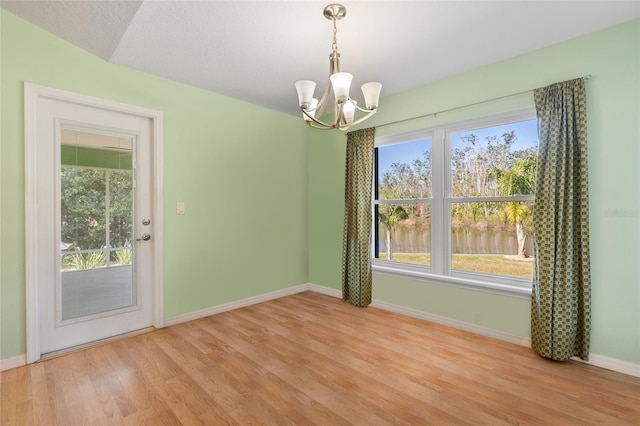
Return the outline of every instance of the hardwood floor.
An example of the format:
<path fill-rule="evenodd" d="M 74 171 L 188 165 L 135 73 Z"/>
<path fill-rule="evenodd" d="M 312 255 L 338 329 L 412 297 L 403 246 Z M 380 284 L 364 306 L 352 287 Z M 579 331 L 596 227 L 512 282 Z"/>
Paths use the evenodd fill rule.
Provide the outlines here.
<path fill-rule="evenodd" d="M 306 292 L 155 331 L 1 373 L 1 425 L 185 424 L 368 425 L 401 424 L 407 425 L 502 424 L 568 425 L 640 425 L 640 379 L 575 362 L 558 363 L 542 359 L 529 349 L 373 308 L 356 308 L 341 300 L 310 292 Z"/>

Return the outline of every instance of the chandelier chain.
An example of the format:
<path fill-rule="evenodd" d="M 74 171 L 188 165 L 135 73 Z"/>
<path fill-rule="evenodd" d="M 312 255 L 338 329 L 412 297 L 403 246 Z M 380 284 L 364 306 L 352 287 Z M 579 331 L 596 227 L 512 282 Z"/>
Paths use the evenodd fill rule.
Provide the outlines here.
<path fill-rule="evenodd" d="M 332 19 L 333 23 L 333 36 L 332 49 L 334 53 L 337 53 L 337 28 L 336 19 L 334 18 Z"/>

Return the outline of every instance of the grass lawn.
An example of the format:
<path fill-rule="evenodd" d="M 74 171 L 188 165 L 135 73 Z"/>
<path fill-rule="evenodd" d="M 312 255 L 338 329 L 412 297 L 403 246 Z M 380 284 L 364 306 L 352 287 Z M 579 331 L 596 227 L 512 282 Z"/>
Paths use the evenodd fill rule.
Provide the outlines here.
<path fill-rule="evenodd" d="M 510 258 L 503 255 L 492 255 L 454 254 L 452 257 L 452 269 L 504 275 L 525 278 L 532 278 L 533 270 L 533 258 L 523 259 Z M 425 254 L 393 253 L 393 261 L 417 264 L 430 265 L 430 254 Z"/>

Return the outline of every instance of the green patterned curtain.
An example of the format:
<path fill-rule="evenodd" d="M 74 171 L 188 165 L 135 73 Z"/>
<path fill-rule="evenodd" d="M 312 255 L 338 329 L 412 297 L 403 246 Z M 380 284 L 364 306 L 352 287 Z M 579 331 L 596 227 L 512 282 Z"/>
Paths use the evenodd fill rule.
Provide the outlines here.
<path fill-rule="evenodd" d="M 371 303 L 372 295 L 372 278 L 370 248 L 371 244 L 373 167 L 375 128 L 368 128 L 347 133 L 345 188 L 345 214 L 344 222 L 342 276 L 343 298 L 356 306 L 365 307 Z"/>
<path fill-rule="evenodd" d="M 532 289 L 531 332 L 533 349 L 542 356 L 556 360 L 566 360 L 576 355 L 584 360 L 588 360 L 590 335 L 590 301 L 591 297 L 587 167 L 587 131 L 585 81 L 581 78 L 548 86 L 534 91 L 535 103 L 539 125 L 539 154 L 536 179 L 536 194 L 533 215 L 535 257 L 535 268 Z"/>

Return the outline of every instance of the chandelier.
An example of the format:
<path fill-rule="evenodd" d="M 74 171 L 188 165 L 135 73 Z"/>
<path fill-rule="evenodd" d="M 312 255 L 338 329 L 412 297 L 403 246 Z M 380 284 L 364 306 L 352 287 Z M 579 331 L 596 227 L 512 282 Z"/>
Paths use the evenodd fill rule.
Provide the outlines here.
<path fill-rule="evenodd" d="M 376 113 L 382 84 L 377 82 L 364 83 L 361 87 L 364 96 L 365 108 L 361 108 L 349 95 L 349 91 L 353 75 L 348 73 L 340 71 L 340 55 L 337 48 L 337 22 L 346 16 L 346 7 L 339 4 L 330 4 L 324 8 L 324 16 L 333 22 L 333 34 L 332 51 L 329 56 L 330 62 L 330 75 L 328 84 L 320 100 L 313 97 L 316 83 L 309 80 L 302 80 L 295 83 L 300 107 L 307 124 L 316 129 L 337 129 L 344 130 L 369 118 Z M 321 121 L 324 112 L 329 103 L 331 88 L 333 88 L 334 107 L 334 115 L 332 121 L 328 123 Z M 356 110 L 366 114 L 354 121 L 356 114 Z"/>

